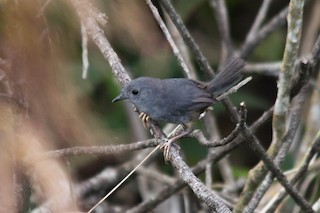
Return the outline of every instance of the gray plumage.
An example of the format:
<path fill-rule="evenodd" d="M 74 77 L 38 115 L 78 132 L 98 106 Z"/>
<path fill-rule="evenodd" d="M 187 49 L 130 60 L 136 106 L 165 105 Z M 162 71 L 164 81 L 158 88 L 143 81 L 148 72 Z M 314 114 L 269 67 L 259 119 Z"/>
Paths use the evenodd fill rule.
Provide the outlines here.
<path fill-rule="evenodd" d="M 241 77 L 240 71 L 244 66 L 244 61 L 239 58 L 233 58 L 211 82 L 204 82 L 183 78 L 162 79 L 146 77 L 140 77 L 131 81 L 128 85 L 123 88 L 119 96 L 114 99 L 113 102 L 125 99 L 127 99 L 136 107 L 139 112 L 143 112 L 153 120 L 156 121 L 162 121 L 170 123 L 184 124 L 198 119 L 201 113 L 202 113 L 216 102 L 215 98 L 227 91 L 238 82 L 240 81 Z"/>

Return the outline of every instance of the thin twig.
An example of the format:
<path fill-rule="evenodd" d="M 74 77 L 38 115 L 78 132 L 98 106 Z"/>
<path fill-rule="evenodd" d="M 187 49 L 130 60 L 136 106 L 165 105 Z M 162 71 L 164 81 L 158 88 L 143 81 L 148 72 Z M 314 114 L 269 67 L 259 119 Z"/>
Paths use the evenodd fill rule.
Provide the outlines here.
<path fill-rule="evenodd" d="M 120 181 L 110 192 L 106 195 L 95 205 L 87 212 L 90 213 L 100 204 L 105 200 L 115 191 L 132 175 L 147 159 L 155 152 L 159 149 L 160 145 L 159 145 L 151 151 L 135 168 Z"/>
<path fill-rule="evenodd" d="M 188 136 L 196 138 L 199 142 L 201 144 L 207 147 L 216 147 L 225 145 L 230 142 L 234 140 L 239 134 L 245 124 L 246 120 L 246 112 L 244 104 L 244 102 L 240 103 L 240 108 L 239 112 L 240 116 L 240 121 L 236 126 L 234 130 L 226 137 L 220 140 L 214 141 L 208 141 L 201 130 L 195 130 L 188 135 Z"/>
<path fill-rule="evenodd" d="M 88 38 L 87 31 L 85 26 L 81 21 L 81 29 L 82 47 L 82 60 L 83 64 L 82 73 L 82 79 L 86 79 L 88 74 L 89 63 L 88 56 L 88 48 L 87 46 L 88 42 Z"/>
<path fill-rule="evenodd" d="M 246 37 L 246 39 L 243 45 L 243 48 L 241 49 L 245 49 L 246 47 L 250 47 L 251 43 L 255 40 L 258 32 L 261 26 L 261 25 L 265 19 L 272 0 L 264 0 L 261 5 L 259 11 L 251 28 Z"/>
<path fill-rule="evenodd" d="M 166 21 L 168 29 L 170 32 L 184 60 L 190 72 L 190 76 L 189 78 L 197 80 L 198 79 L 197 76 L 196 69 L 192 60 L 190 52 L 183 39 L 179 32 L 171 20 L 168 14 L 164 11 L 164 17 Z M 185 76 L 188 76 L 188 73 L 185 73 Z"/>
<path fill-rule="evenodd" d="M 315 41 L 314 47 L 312 51 L 312 57 L 314 61 L 314 62 L 319 63 L 320 63 L 320 35 L 319 35 L 316 42 Z"/>
<path fill-rule="evenodd" d="M 240 54 L 241 58 L 247 58 L 257 45 L 273 32 L 279 29 L 284 26 L 285 26 L 286 22 L 286 18 L 288 13 L 288 6 L 287 6 L 283 9 L 277 14 L 268 22 L 262 26 L 258 32 L 252 37 L 251 38 L 253 39 L 248 39 L 245 44 L 241 47 Z M 306 4 L 307 4 L 311 1 L 307 0 L 306 0 Z"/>
<path fill-rule="evenodd" d="M 67 148 L 59 150 L 50 151 L 46 153 L 43 154 L 43 158 L 56 158 L 70 156 L 86 155 L 99 154 L 106 154 L 104 155 L 112 154 L 121 153 L 129 151 L 139 150 L 156 146 L 160 143 L 155 139 L 148 139 L 150 140 L 141 141 L 129 144 L 110 145 L 104 146 L 79 146 Z"/>
<path fill-rule="evenodd" d="M 157 21 L 166 38 L 170 45 L 172 49 L 174 54 L 177 58 L 179 63 L 183 69 L 185 73 L 186 73 L 188 78 L 192 78 L 191 77 L 190 71 L 184 60 L 171 35 L 165 24 L 162 19 L 158 11 L 158 10 L 153 4 L 151 0 L 146 0 L 148 6 L 149 6 L 154 17 Z"/>
<path fill-rule="evenodd" d="M 240 52 L 240 56 L 243 58 L 247 58 L 257 45 L 257 44 L 263 40 L 273 32 L 275 31 L 286 24 L 286 17 L 288 13 L 288 7 L 286 7 L 276 15 L 267 23 L 263 26 L 261 28 L 258 33 L 256 33 L 254 37 L 251 37 L 251 40 L 248 39 L 245 44 L 241 48 Z"/>
<path fill-rule="evenodd" d="M 254 63 L 256 64 L 251 63 L 247 63 L 242 72 L 244 73 L 248 73 L 252 74 L 252 73 L 269 76 L 278 77 L 281 63 L 279 62 L 274 62 L 270 63 Z"/>
<path fill-rule="evenodd" d="M 290 181 L 290 185 L 294 185 L 305 175 L 308 170 L 309 165 L 314 156 L 320 151 L 320 132 L 319 132 L 314 141 L 311 147 L 306 155 L 305 159 L 303 163 L 300 167 L 297 172 L 294 176 Z M 271 213 L 276 211 L 276 209 L 285 197 L 287 194 L 285 190 L 281 189 L 281 191 L 275 196 L 272 199 L 267 205 L 265 205 L 261 212 Z"/>
<path fill-rule="evenodd" d="M 217 21 L 217 24 L 221 40 L 222 48 L 221 58 L 220 63 L 223 65 L 231 55 L 233 48 L 231 40 L 230 31 L 230 27 L 228 13 L 224 0 L 210 0 L 210 4 L 214 10 L 214 14 Z"/>
<path fill-rule="evenodd" d="M 193 39 L 185 26 L 181 18 L 172 5 L 168 0 L 159 0 L 159 1 L 170 17 L 172 21 L 175 25 L 177 29 L 180 33 L 183 39 L 189 48 L 190 48 L 191 52 L 195 58 L 197 63 L 202 71 L 204 72 L 212 75 L 214 73 L 209 63 L 200 50 L 198 46 Z"/>
<path fill-rule="evenodd" d="M 252 80 L 252 79 L 251 75 L 250 77 L 248 77 L 243 80 L 231 88 L 229 90 L 218 97 L 215 99 L 218 101 L 220 101 L 225 98 L 229 95 L 238 91 L 238 89 L 239 89 L 245 85 L 250 81 Z"/>
<path fill-rule="evenodd" d="M 112 48 L 110 44 L 104 35 L 103 30 L 98 26 L 97 21 L 100 23 L 105 24 L 108 22 L 105 18 L 105 15 L 101 13 L 90 4 L 89 2 L 85 1 L 70 0 L 71 4 L 75 7 L 77 13 L 82 23 L 83 23 L 92 39 L 100 50 L 104 57 L 109 63 L 112 69 L 114 75 L 122 87 L 130 81 L 130 77 L 121 63 L 121 61 L 114 50 Z"/>
<path fill-rule="evenodd" d="M 204 124 L 203 127 L 203 131 L 207 133 L 210 141 L 216 140 L 220 140 L 221 136 L 218 130 L 217 123 L 215 117 L 212 113 L 207 113 L 207 117 L 206 115 L 202 120 Z M 233 182 L 233 176 L 231 173 L 231 177 L 228 171 L 231 170 L 230 166 L 228 165 L 224 165 L 222 170 L 222 165 L 220 164 L 228 164 L 228 162 L 221 163 L 222 161 L 226 159 L 225 157 L 223 160 L 218 162 L 218 166 L 220 170 L 221 175 L 225 183 L 226 182 Z M 213 181 L 213 172 L 212 170 L 214 166 L 210 163 L 212 162 L 208 162 L 206 166 L 205 173 L 205 183 L 207 187 L 212 187 Z M 207 155 L 208 157 L 211 153 L 215 152 L 215 148 L 209 148 L 208 151 Z"/>

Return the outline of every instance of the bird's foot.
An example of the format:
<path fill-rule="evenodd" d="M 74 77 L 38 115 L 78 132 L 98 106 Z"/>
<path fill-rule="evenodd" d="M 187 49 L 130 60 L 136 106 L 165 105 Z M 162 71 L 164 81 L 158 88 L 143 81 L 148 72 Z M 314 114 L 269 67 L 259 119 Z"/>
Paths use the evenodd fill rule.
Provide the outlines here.
<path fill-rule="evenodd" d="M 139 115 L 139 117 L 142 121 L 143 126 L 145 129 L 149 129 L 147 127 L 147 123 L 150 119 L 150 117 L 146 114 L 143 112 L 142 111 Z"/>
<path fill-rule="evenodd" d="M 170 147 L 171 147 L 173 142 L 175 141 L 171 139 L 169 139 L 159 147 L 161 148 L 159 149 L 163 149 L 163 153 L 165 162 L 168 163 L 170 158 L 169 159 L 169 155 Z"/>
<path fill-rule="evenodd" d="M 161 145 L 160 148 L 161 149 L 163 150 L 164 159 L 167 164 L 170 160 L 170 149 L 172 145 L 175 145 L 174 142 L 183 137 L 187 135 L 192 132 L 192 128 L 191 127 L 189 128 L 181 130 L 183 131 L 176 132 L 174 132 L 179 134 L 175 135 L 177 134 L 174 135 Z M 184 125 L 184 127 L 189 127 L 185 125 Z"/>

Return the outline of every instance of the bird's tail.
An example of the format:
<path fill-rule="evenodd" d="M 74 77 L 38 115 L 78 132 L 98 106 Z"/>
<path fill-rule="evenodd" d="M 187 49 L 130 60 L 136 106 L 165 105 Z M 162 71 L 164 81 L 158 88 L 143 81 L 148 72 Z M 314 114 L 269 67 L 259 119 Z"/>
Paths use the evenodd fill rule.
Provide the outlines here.
<path fill-rule="evenodd" d="M 209 82 L 208 87 L 207 87 L 209 92 L 213 94 L 214 97 L 218 96 L 222 94 L 228 90 L 241 80 L 242 76 L 240 72 L 243 67 L 245 66 L 245 61 L 240 58 L 232 58 L 223 68 L 217 75 L 216 77 Z"/>

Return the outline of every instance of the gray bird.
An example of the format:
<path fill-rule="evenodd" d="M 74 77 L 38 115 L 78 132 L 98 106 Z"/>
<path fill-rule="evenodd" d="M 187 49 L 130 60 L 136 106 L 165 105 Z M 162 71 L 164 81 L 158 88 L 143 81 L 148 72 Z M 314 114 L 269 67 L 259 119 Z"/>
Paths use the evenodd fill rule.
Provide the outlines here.
<path fill-rule="evenodd" d="M 222 71 L 217 74 L 216 77 L 209 82 L 205 82 L 182 78 L 161 79 L 146 77 L 140 77 L 129 82 L 121 91 L 120 95 L 114 98 L 112 102 L 128 99 L 136 108 L 140 113 L 144 126 L 145 126 L 147 120 L 151 119 L 155 121 L 160 121 L 169 123 L 184 124 L 200 119 L 204 114 L 208 108 L 215 104 L 217 97 L 227 91 L 242 79 L 240 72 L 246 63 L 241 58 L 233 58 L 223 67 Z"/>
<path fill-rule="evenodd" d="M 141 113 L 145 114 L 154 121 L 161 121 L 171 123 L 182 124 L 197 120 L 202 113 L 216 102 L 215 98 L 224 93 L 237 83 L 239 82 L 242 77 L 240 73 L 245 64 L 243 60 L 239 58 L 235 58 L 230 61 L 216 77 L 209 82 L 204 82 L 183 78 L 162 79 L 146 77 L 140 77 L 131 81 L 130 83 L 123 88 L 119 96 L 115 97 L 112 102 L 128 99 L 137 109 Z"/>

